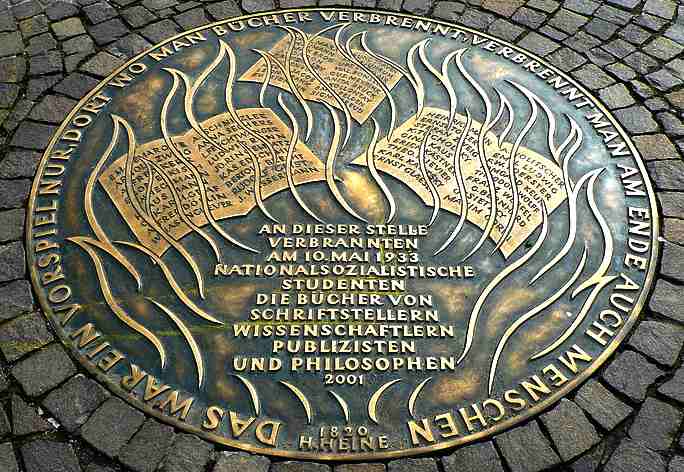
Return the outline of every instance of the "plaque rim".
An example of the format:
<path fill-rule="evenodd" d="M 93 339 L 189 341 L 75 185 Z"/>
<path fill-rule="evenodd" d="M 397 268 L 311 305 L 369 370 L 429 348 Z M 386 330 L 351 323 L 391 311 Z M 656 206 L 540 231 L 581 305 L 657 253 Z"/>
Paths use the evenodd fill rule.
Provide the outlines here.
<path fill-rule="evenodd" d="M 26 207 L 24 240 L 26 260 L 31 283 L 31 288 L 38 301 L 41 312 L 56 332 L 60 344 L 65 348 L 71 358 L 78 361 L 78 368 L 82 368 L 110 392 L 136 409 L 164 423 L 214 443 L 251 453 L 280 458 L 346 462 L 393 459 L 423 455 L 451 449 L 495 436 L 535 418 L 575 390 L 604 365 L 633 329 L 635 324 L 642 318 L 646 301 L 653 290 L 660 253 L 660 215 L 655 191 L 641 154 L 633 143 L 632 138 L 603 103 L 574 78 L 535 53 L 488 33 L 453 22 L 432 17 L 372 8 L 368 9 L 357 7 L 300 7 L 270 10 L 228 18 L 183 31 L 151 46 L 140 53 L 126 59 L 124 63 L 115 69 L 77 102 L 53 133 L 42 154 L 34 175 Z M 35 268 L 35 257 L 31 254 L 34 208 L 39 179 L 50 156 L 50 152 L 73 117 L 88 100 L 95 95 L 130 64 L 142 58 L 163 45 L 197 31 L 203 31 L 215 26 L 249 18 L 306 11 L 311 12 L 328 11 L 367 12 L 425 20 L 448 26 L 498 42 L 526 55 L 553 71 L 579 89 L 613 125 L 630 149 L 642 176 L 651 212 L 651 256 L 641 292 L 620 331 L 587 368 L 544 400 L 529 408 L 524 412 L 476 433 L 439 442 L 432 445 L 388 451 L 347 454 L 324 452 L 309 452 L 263 447 L 225 437 L 202 429 L 164 414 L 152 408 L 127 392 L 97 369 L 81 354 L 63 339 L 53 321 L 54 313 L 48 302 L 44 291 L 36 288 L 40 286 Z"/>

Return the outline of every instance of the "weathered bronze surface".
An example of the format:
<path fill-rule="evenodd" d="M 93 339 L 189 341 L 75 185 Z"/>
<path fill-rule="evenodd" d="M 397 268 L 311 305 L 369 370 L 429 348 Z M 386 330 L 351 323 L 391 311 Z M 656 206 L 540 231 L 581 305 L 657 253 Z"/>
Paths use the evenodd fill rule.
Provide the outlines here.
<path fill-rule="evenodd" d="M 578 386 L 613 352 L 635 321 L 651 282 L 656 254 L 657 215 L 652 191 L 635 147 L 606 109 L 570 78 L 529 53 L 479 32 L 429 19 L 380 12 L 324 9 L 270 13 L 226 21 L 178 35 L 128 62 L 84 98 L 55 135 L 43 159 L 31 195 L 26 245 L 33 283 L 47 315 L 80 362 L 119 396 L 168 422 L 237 448 L 287 457 L 352 460 L 416 454 L 480 439 L 531 417 Z"/>

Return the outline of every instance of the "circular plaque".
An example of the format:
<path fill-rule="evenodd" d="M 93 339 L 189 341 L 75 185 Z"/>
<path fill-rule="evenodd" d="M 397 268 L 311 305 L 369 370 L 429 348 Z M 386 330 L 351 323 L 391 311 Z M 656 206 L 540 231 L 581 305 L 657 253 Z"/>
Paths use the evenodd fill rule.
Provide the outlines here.
<path fill-rule="evenodd" d="M 217 442 L 250 451 L 288 457 L 343 460 L 383 458 L 422 453 L 483 438 L 530 418 L 573 390 L 606 360 L 635 323 L 653 278 L 658 229 L 655 199 L 640 156 L 616 119 L 579 84 L 535 55 L 478 31 L 427 18 L 367 10 L 305 9 L 265 13 L 216 23 L 175 36 L 127 62 L 88 94 L 68 116 L 46 150 L 32 189 L 27 228 L 27 250 L 32 280 L 41 303 L 60 337 L 80 362 L 112 391 L 151 415 Z"/>

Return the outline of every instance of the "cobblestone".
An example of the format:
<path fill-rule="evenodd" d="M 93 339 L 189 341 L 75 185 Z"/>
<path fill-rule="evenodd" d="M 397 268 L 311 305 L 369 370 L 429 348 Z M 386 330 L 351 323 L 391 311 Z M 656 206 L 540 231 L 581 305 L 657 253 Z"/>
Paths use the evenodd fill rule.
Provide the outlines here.
<path fill-rule="evenodd" d="M 605 20 L 598 18 L 594 18 L 586 25 L 585 30 L 590 34 L 602 39 L 606 40 L 613 36 L 619 28 L 618 26 Z"/>
<path fill-rule="evenodd" d="M 489 30 L 488 32 L 498 37 L 508 41 L 514 41 L 522 35 L 525 30 L 524 29 L 513 24 L 506 20 L 501 19 L 497 19 L 489 26 Z"/>
<path fill-rule="evenodd" d="M 3 470 L 5 472 L 20 472 L 16 457 L 14 453 L 13 448 L 11 443 L 0 443 L 0 470 Z"/>
<path fill-rule="evenodd" d="M 538 472 L 556 465 L 560 462 L 560 459 L 551 447 L 550 443 L 542 433 L 538 425 L 534 420 L 527 424 L 513 429 L 500 435 L 495 437 L 495 441 L 512 472 Z"/>
<path fill-rule="evenodd" d="M 83 12 L 91 23 L 96 24 L 114 18 L 118 16 L 118 12 L 112 6 L 105 2 L 101 1 L 87 6 L 83 8 Z"/>
<path fill-rule="evenodd" d="M 173 442 L 174 437 L 173 428 L 167 425 L 163 425 L 153 419 L 147 419 L 138 432 L 134 435 L 129 443 L 124 446 L 120 453 L 119 458 L 122 463 L 136 472 L 154 472 L 159 464 L 166 455 L 168 449 Z M 149 448 L 151 444 L 155 444 L 153 448 Z"/>
<path fill-rule="evenodd" d="M 30 286 L 26 280 L 17 280 L 1 286 L 0 287 L 0 320 L 7 320 L 11 319 L 22 313 L 30 311 L 33 307 L 33 300 Z M 24 210 L 16 210 L 22 213 Z M 0 223 L 2 223 L 2 219 L 0 216 Z"/>
<path fill-rule="evenodd" d="M 75 367 L 60 345 L 53 343 L 44 349 L 18 362 L 12 370 L 12 374 L 28 396 L 34 397 L 41 395 L 56 387 L 65 380 L 76 373 Z"/>
<path fill-rule="evenodd" d="M 70 444 L 45 440 L 36 440 L 22 446 L 21 452 L 27 472 L 82 472 L 74 450 Z"/>
<path fill-rule="evenodd" d="M 15 318 L 0 326 L 0 349 L 7 360 L 11 362 L 16 360 L 31 352 L 44 346 L 51 342 L 54 338 L 48 330 L 45 322 L 39 313 L 32 313 Z"/>
<path fill-rule="evenodd" d="M 636 106 L 630 107 L 614 111 L 615 116 L 623 127 L 631 133 L 640 134 L 658 131 L 658 125 L 649 110 L 642 106 Z"/>
<path fill-rule="evenodd" d="M 23 277 L 25 270 L 23 243 L 18 242 L 14 242 L 4 245 L 0 245 L 0 282 L 12 281 Z M 0 189 L 0 197 L 2 197 L 2 192 Z M 9 190 L 13 190 L 11 187 Z"/>
<path fill-rule="evenodd" d="M 241 452 L 223 452 L 218 455 L 217 461 L 211 472 L 229 472 L 235 470 L 252 470 L 255 472 L 265 472 L 269 470 L 270 461 L 266 458 Z M 318 468 L 316 463 L 310 469 L 306 463 L 288 461 L 284 463 L 273 465 L 272 471 L 287 472 L 323 472 L 330 469 L 325 466 Z"/>
<path fill-rule="evenodd" d="M 621 401 L 596 380 L 590 380 L 577 392 L 574 401 L 578 405 L 595 421 L 601 425 L 606 430 L 612 430 L 629 416 L 633 412 L 632 408 Z"/>
<path fill-rule="evenodd" d="M 0 58 L 0 81 L 4 82 L 17 83 L 21 82 L 25 75 L 26 71 L 26 62 L 23 57 L 12 56 L 14 57 L 10 57 Z"/>
<path fill-rule="evenodd" d="M 166 458 L 161 468 L 161 472 L 204 472 L 208 463 L 211 458 L 213 448 L 210 444 L 193 435 L 187 434 L 176 434 L 172 447 L 170 447 Z M 268 466 L 268 461 L 266 460 L 266 469 Z"/>
<path fill-rule="evenodd" d="M 330 472 L 331 468 L 327 465 L 308 462 L 288 461 L 271 464 L 270 472 Z M 219 469 L 215 468 L 213 472 L 228 472 L 231 470 L 236 470 L 235 468 Z M 262 465 L 257 465 L 255 470 L 259 472 L 265 471 L 267 469 L 261 469 Z"/>
<path fill-rule="evenodd" d="M 593 426 L 587 419 L 581 409 L 572 402 L 566 399 L 562 399 L 554 409 L 540 417 L 541 421 L 549 432 L 558 452 L 563 460 L 568 462 L 585 452 L 598 443 L 600 439 Z"/>
<path fill-rule="evenodd" d="M 605 468 L 605 472 L 665 472 L 665 464 L 661 456 L 642 445 L 637 442 L 626 439 L 619 444 L 617 449 L 612 455 Z"/>
<path fill-rule="evenodd" d="M 79 18 L 74 17 L 72 18 L 68 18 L 58 22 L 52 23 L 51 27 L 54 33 L 59 40 L 64 39 L 83 34 L 86 32 L 82 22 Z"/>
<path fill-rule="evenodd" d="M 504 472 L 503 466 L 492 442 L 487 442 L 474 444 L 459 448 L 451 454 L 442 458 L 442 464 L 445 472 L 459 472 L 466 471 L 489 472 Z"/>
<path fill-rule="evenodd" d="M 615 80 L 603 71 L 596 64 L 587 64 L 573 72 L 573 76 L 587 87 L 594 90 L 598 90 L 609 86 L 615 82 Z"/>
<path fill-rule="evenodd" d="M 679 367 L 675 373 L 673 377 L 658 388 L 658 392 L 667 397 L 671 398 L 680 402 L 684 404 L 684 368 Z"/>
<path fill-rule="evenodd" d="M 618 391 L 636 401 L 643 401 L 646 396 L 647 389 L 654 382 L 656 378 L 660 377 L 664 372 L 637 353 L 630 351 L 625 351 L 609 364 L 603 373 L 603 377 L 609 385 Z M 638 376 L 634 376 L 634 372 L 639 372 Z"/>
<path fill-rule="evenodd" d="M 114 18 L 95 25 L 87 30 L 97 45 L 106 45 L 128 34 L 129 30 L 121 20 L 117 18 Z"/>
<path fill-rule="evenodd" d="M 139 28 L 153 22 L 157 19 L 157 16 L 141 5 L 137 5 L 122 11 L 121 14 L 122 18 L 133 28 Z M 207 7 L 209 11 L 218 4 L 211 4 Z M 215 19 L 221 19 L 220 17 Z"/>
<path fill-rule="evenodd" d="M 647 0 L 643 8 L 643 11 L 663 18 L 670 19 L 674 16 L 676 7 L 676 3 L 670 0 Z"/>
<path fill-rule="evenodd" d="M 543 13 L 536 10 L 525 7 L 521 7 L 512 17 L 513 21 L 533 29 L 539 28 L 546 20 L 548 16 Z"/>
<path fill-rule="evenodd" d="M 683 344 L 684 344 L 684 328 L 677 325 L 655 321 L 643 321 L 637 328 L 630 339 L 629 344 L 642 353 L 662 364 L 672 366 L 677 360 Z"/>
<path fill-rule="evenodd" d="M 619 83 L 606 88 L 599 91 L 599 97 L 610 109 L 614 109 L 627 107 L 632 105 L 636 102 L 631 95 L 628 88 L 623 84 Z"/>
<path fill-rule="evenodd" d="M 124 60 L 102 50 L 80 67 L 80 70 L 100 77 L 105 77 L 115 70 L 118 67 L 124 63 Z"/>
<path fill-rule="evenodd" d="M 388 472 L 438 472 L 438 467 L 436 462 L 433 458 L 410 459 L 403 459 L 392 461 L 388 464 Z"/>
<path fill-rule="evenodd" d="M 582 55 L 577 53 L 571 49 L 567 48 L 561 48 L 549 56 L 548 60 L 565 72 L 569 72 L 586 63 L 587 59 Z"/>
<path fill-rule="evenodd" d="M 25 211 L 22 209 L 14 209 L 12 210 L 0 211 L 0 243 L 16 240 L 20 239 L 23 233 L 23 224 L 25 216 Z M 0 306 L 0 319 L 6 319 L 14 306 L 8 298 L 6 307 Z M 0 288 L 0 303 L 4 301 L 2 293 L 2 288 Z"/>
<path fill-rule="evenodd" d="M 652 135 L 634 136 L 633 140 L 642 157 L 647 160 L 668 159 L 672 159 L 677 157 L 677 152 L 675 147 L 671 140 L 664 134 L 650 134 Z"/>
<path fill-rule="evenodd" d="M 20 23 L 21 36 L 25 40 L 37 35 L 47 32 L 49 28 L 49 21 L 46 15 L 42 14 L 25 20 Z"/>
<path fill-rule="evenodd" d="M 47 51 L 46 53 L 34 56 L 31 57 L 29 61 L 29 75 L 35 76 L 61 72 L 63 69 L 62 57 L 60 51 Z"/>
<path fill-rule="evenodd" d="M 81 429 L 81 434 L 84 439 L 99 451 L 110 457 L 116 457 L 123 446 L 129 441 L 144 422 L 144 415 L 117 398 L 110 398 L 95 411 Z"/>
<path fill-rule="evenodd" d="M 52 391 L 44 400 L 43 404 L 59 421 L 67 431 L 74 432 L 84 424 L 91 413 L 105 401 L 110 395 L 97 383 L 89 379 L 82 375 L 77 375 L 58 388 Z"/>
<path fill-rule="evenodd" d="M 149 25 L 140 31 L 140 34 L 153 43 L 157 43 L 180 32 L 180 28 L 175 23 L 170 20 L 163 20 Z"/>
<path fill-rule="evenodd" d="M 385 472 L 386 468 L 384 464 L 380 463 L 361 463 L 357 464 L 346 464 L 335 466 L 334 472 Z"/>
<path fill-rule="evenodd" d="M 560 46 L 556 43 L 536 33 L 531 32 L 518 42 L 519 46 L 543 57 L 558 49 Z"/>
<path fill-rule="evenodd" d="M 130 34 L 122 38 L 108 46 L 108 52 L 112 53 L 112 54 L 125 59 L 132 57 L 150 48 L 153 45 L 138 34 Z"/>
<path fill-rule="evenodd" d="M 54 427 L 42 418 L 35 407 L 29 405 L 17 395 L 13 395 L 11 398 L 12 431 L 15 436 L 21 436 L 49 431 Z"/>
<path fill-rule="evenodd" d="M 631 438 L 645 445 L 649 448 L 656 451 L 663 451 L 669 448 L 676 436 L 681 422 L 682 422 L 683 413 L 678 409 L 662 401 L 652 398 L 647 398 L 636 417 L 634 422 L 630 428 L 628 433 Z"/>
<path fill-rule="evenodd" d="M 679 280 L 680 281 L 684 281 L 684 260 L 681 258 L 684 257 L 684 248 L 666 242 L 661 245 L 661 251 L 662 255 L 660 273 L 667 277 Z M 669 199 L 669 204 L 673 203 L 671 194 L 666 194 L 661 197 L 661 199 Z M 682 202 L 677 197 L 676 204 L 677 209 L 681 208 Z M 665 203 L 663 203 L 663 210 L 666 211 Z M 667 216 L 675 216 L 668 213 L 666 213 Z M 668 208 L 675 208 L 671 204 Z"/>
<path fill-rule="evenodd" d="M 433 14 L 435 17 L 449 21 L 457 21 L 461 13 L 465 10 L 465 6 L 460 2 L 445 1 L 441 1 L 436 3 L 436 5 Z"/>
<path fill-rule="evenodd" d="M 663 218 L 663 234 L 666 240 L 670 242 L 676 243 L 680 245 L 684 245 L 684 220 L 681 220 L 673 218 Z M 669 316 L 673 318 L 675 316 Z"/>
<path fill-rule="evenodd" d="M 69 17 L 74 16 L 78 13 L 78 9 L 76 5 L 69 1 L 63 1 L 59 0 L 50 3 L 45 10 L 46 14 L 49 19 L 54 21 L 63 19 Z"/>

